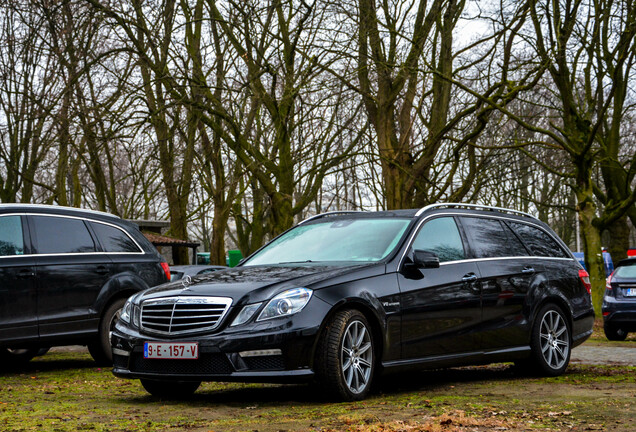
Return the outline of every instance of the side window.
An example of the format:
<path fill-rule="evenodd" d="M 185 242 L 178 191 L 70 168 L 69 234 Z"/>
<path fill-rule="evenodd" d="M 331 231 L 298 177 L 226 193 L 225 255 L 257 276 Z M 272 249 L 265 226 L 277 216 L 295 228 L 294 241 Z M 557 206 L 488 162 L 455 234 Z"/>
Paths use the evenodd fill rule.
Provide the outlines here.
<path fill-rule="evenodd" d="M 507 242 L 509 251 L 512 256 L 529 256 L 530 254 L 519 238 L 517 236 L 505 223 L 501 223 L 503 227 L 506 232 L 508 241 Z"/>
<path fill-rule="evenodd" d="M 21 218 L 20 216 L 2 216 L 0 219 L 0 256 L 7 256 L 24 255 L 24 245 Z"/>
<path fill-rule="evenodd" d="M 524 243 L 532 252 L 535 256 L 550 257 L 567 258 L 568 256 L 557 242 L 552 237 L 542 230 L 536 227 L 522 223 L 512 222 L 508 222 L 511 228 L 517 233 Z"/>
<path fill-rule="evenodd" d="M 512 252 L 508 249 L 508 238 L 499 220 L 487 218 L 469 217 L 462 217 L 461 220 L 469 239 L 476 258 L 487 258 L 511 256 Z"/>
<path fill-rule="evenodd" d="M 441 217 L 426 222 L 417 235 L 412 246 L 413 249 L 430 251 L 438 255 L 440 262 L 460 260 L 465 258 L 463 243 L 454 219 L 451 217 Z"/>
<path fill-rule="evenodd" d="M 121 230 L 112 226 L 95 222 L 90 222 L 92 228 L 96 234 L 105 252 L 128 252 L 137 253 L 141 252 L 139 248 L 129 236 Z"/>
<path fill-rule="evenodd" d="M 78 253 L 95 252 L 95 244 L 87 228 L 82 220 L 62 217 L 40 216 L 31 216 L 33 223 L 37 248 L 37 253 L 41 254 Z"/>

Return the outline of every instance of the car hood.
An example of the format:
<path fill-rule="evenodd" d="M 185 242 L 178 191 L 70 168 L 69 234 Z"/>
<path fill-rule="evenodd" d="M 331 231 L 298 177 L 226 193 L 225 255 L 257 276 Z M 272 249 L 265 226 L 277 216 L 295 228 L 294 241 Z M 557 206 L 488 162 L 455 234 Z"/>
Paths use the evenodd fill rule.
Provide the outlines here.
<path fill-rule="evenodd" d="M 296 287 L 303 287 L 318 289 L 330 285 L 326 281 L 337 277 L 339 282 L 356 279 L 362 271 L 367 277 L 369 271 L 380 274 L 385 272 L 385 264 L 371 263 L 346 265 L 298 265 L 252 266 L 238 267 L 193 277 L 191 284 L 186 283 L 183 279 L 155 287 L 143 292 L 139 300 L 145 300 L 170 296 L 207 296 L 228 297 L 232 298 L 235 305 L 241 299 L 241 303 L 250 303 L 263 301 L 284 290 Z"/>

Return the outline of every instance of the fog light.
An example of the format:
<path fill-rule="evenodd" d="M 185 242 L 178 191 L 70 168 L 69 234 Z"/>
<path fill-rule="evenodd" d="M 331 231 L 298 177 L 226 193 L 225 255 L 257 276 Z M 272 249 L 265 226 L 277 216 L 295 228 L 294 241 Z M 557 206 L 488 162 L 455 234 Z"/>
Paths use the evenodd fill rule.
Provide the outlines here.
<path fill-rule="evenodd" d="M 259 350 L 247 351 L 239 352 L 239 355 L 243 358 L 251 357 L 270 356 L 282 355 L 282 351 L 279 349 L 272 349 L 270 350 Z"/>

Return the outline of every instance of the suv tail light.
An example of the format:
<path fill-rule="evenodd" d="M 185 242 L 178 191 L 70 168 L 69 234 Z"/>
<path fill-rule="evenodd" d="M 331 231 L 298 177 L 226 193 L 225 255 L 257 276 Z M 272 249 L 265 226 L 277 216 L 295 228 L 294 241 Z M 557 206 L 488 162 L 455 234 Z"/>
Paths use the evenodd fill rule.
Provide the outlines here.
<path fill-rule="evenodd" d="M 161 262 L 160 264 L 164 272 L 166 277 L 166 281 L 169 282 L 171 279 L 170 270 L 169 266 L 167 262 Z"/>
<path fill-rule="evenodd" d="M 589 294 L 591 295 L 591 285 L 588 272 L 584 269 L 580 269 L 579 272 L 579 277 L 584 286 L 588 293 Z"/>

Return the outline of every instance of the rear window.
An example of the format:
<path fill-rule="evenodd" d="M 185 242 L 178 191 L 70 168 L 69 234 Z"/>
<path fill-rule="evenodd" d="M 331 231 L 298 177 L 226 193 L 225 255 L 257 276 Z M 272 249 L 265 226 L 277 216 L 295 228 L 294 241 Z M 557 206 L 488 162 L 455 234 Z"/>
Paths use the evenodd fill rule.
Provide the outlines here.
<path fill-rule="evenodd" d="M 131 238 L 124 232 L 120 229 L 112 226 L 96 222 L 90 222 L 92 228 L 96 234 L 105 252 L 124 253 L 137 253 L 141 252 L 139 248 Z"/>
<path fill-rule="evenodd" d="M 636 278 L 636 262 L 635 262 L 617 267 L 614 273 L 614 277 L 627 278 Z"/>
<path fill-rule="evenodd" d="M 83 220 L 63 217 L 41 216 L 31 216 L 33 223 L 37 247 L 37 253 L 42 254 L 79 253 L 95 252 L 95 244 Z"/>
<path fill-rule="evenodd" d="M 522 240 L 526 246 L 532 251 L 533 255 L 543 257 L 569 258 L 569 257 L 557 242 L 555 239 L 542 230 L 536 227 L 522 223 L 506 221 L 513 230 Z"/>
<path fill-rule="evenodd" d="M 4 216 L 0 218 L 0 256 L 7 256 L 24 255 L 24 245 L 22 228 L 21 217 L 19 216 Z"/>

